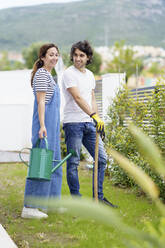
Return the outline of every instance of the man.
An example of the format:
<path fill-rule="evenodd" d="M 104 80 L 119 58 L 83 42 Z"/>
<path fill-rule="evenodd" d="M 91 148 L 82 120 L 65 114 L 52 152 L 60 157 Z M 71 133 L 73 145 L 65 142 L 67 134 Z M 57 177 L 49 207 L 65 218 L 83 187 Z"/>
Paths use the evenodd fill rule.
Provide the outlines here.
<path fill-rule="evenodd" d="M 84 145 L 92 157 L 94 158 L 95 154 L 96 128 L 102 138 L 104 138 L 104 123 L 99 117 L 97 113 L 97 108 L 95 96 L 94 92 L 95 84 L 95 79 L 93 73 L 85 67 L 87 64 L 91 63 L 92 59 L 93 53 L 92 49 L 90 45 L 87 41 L 80 41 L 72 46 L 70 55 L 73 65 L 66 69 L 63 75 L 62 82 L 63 92 L 65 100 L 64 113 L 63 128 L 65 132 L 65 139 L 67 147 L 67 152 L 71 149 L 75 150 L 78 156 L 76 157 L 72 157 L 67 160 L 67 180 L 71 195 L 76 196 L 81 196 L 79 190 L 80 188 L 78 174 L 78 167 L 80 159 L 80 153 L 82 144 Z M 98 171 L 98 200 L 112 207 L 118 207 L 111 203 L 104 197 L 103 192 L 103 188 L 104 174 L 106 166 L 106 154 L 104 149 L 102 140 L 100 138 L 99 143 Z M 94 196 L 94 185 L 93 187 L 93 198 Z"/>

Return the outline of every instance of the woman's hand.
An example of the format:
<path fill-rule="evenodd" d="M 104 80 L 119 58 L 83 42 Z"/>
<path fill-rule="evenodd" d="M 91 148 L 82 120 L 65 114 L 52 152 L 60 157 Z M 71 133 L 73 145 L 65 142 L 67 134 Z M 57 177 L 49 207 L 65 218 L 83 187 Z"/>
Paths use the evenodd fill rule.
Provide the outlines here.
<path fill-rule="evenodd" d="M 39 138 L 41 139 L 45 137 L 47 137 L 47 131 L 45 126 L 41 126 L 43 127 L 40 127 L 39 134 Z"/>

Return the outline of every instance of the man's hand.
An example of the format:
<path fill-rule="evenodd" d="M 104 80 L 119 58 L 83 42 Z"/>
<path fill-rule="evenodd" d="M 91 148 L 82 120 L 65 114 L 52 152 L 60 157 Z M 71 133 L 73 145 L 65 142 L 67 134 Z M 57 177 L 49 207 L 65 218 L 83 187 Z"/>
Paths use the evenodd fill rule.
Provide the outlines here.
<path fill-rule="evenodd" d="M 104 123 L 99 116 L 95 113 L 94 113 L 91 115 L 90 116 L 94 121 L 96 125 L 97 131 L 99 132 L 102 139 L 103 141 L 105 137 L 104 124 Z"/>

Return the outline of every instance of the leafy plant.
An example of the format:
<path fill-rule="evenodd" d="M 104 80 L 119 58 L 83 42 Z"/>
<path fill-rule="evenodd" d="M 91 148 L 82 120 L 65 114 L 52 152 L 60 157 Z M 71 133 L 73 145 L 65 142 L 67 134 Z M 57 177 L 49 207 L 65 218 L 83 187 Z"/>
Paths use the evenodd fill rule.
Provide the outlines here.
<path fill-rule="evenodd" d="M 138 95 L 134 95 L 130 94 L 130 90 L 125 85 L 121 88 L 120 88 L 116 96 L 113 101 L 112 105 L 108 109 L 106 133 L 106 146 L 114 149 L 126 156 L 130 160 L 135 163 L 138 163 L 138 166 L 142 168 L 158 185 L 160 189 L 160 193 L 161 197 L 165 199 L 165 186 L 163 180 L 158 173 L 154 172 L 151 168 L 149 164 L 141 155 L 137 149 L 134 137 L 131 136 L 127 128 L 129 120 L 132 120 L 137 126 L 142 128 L 145 133 L 153 138 L 154 142 L 156 143 L 163 155 L 165 151 L 164 142 L 165 144 L 165 118 L 164 111 L 165 91 L 163 86 L 158 85 L 149 96 L 144 94 L 144 101 Z M 110 167 L 111 180 L 112 180 L 114 184 L 123 186 L 125 187 L 138 186 L 120 167 L 116 162 L 112 160 Z"/>

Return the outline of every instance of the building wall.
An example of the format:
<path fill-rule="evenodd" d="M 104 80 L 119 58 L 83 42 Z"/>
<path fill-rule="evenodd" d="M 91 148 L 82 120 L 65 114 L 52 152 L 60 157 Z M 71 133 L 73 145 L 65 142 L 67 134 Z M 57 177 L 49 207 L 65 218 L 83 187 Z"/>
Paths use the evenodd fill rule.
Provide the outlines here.
<path fill-rule="evenodd" d="M 31 147 L 31 125 L 32 119 L 33 99 L 33 95 L 32 90 L 30 86 L 30 78 L 31 70 L 19 70 L 17 71 L 1 71 L 0 74 L 1 89 L 0 94 L 0 115 L 1 119 L 0 124 L 1 135 L 0 142 L 0 150 L 10 151 L 14 151 L 22 149 L 24 147 Z"/>
<path fill-rule="evenodd" d="M 102 76 L 102 116 L 104 121 L 106 121 L 106 117 L 108 108 L 116 94 L 120 86 L 124 83 L 125 83 L 125 73 L 109 73 Z"/>

